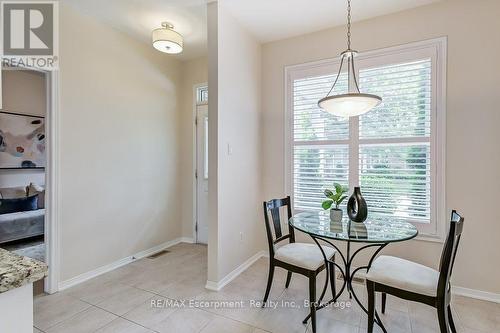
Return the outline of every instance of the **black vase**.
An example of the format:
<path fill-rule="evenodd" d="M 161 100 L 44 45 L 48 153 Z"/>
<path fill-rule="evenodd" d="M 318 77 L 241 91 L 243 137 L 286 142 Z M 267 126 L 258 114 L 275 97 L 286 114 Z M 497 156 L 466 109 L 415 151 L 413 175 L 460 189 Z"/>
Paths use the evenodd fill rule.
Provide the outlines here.
<path fill-rule="evenodd" d="M 359 187 L 355 187 L 353 193 L 349 199 L 347 205 L 347 212 L 350 219 L 355 222 L 363 222 L 366 220 L 368 211 L 367 210 L 367 205 L 365 200 L 362 195 Z"/>

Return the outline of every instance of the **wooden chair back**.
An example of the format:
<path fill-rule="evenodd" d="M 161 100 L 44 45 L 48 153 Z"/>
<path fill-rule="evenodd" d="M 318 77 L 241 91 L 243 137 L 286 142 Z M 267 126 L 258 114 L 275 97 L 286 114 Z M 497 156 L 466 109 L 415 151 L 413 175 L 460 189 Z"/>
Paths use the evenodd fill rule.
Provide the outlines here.
<path fill-rule="evenodd" d="M 269 248 L 270 256 L 273 259 L 275 251 L 274 245 L 284 240 L 289 239 L 289 242 L 295 242 L 294 229 L 288 224 L 288 220 L 292 217 L 291 202 L 290 195 L 285 198 L 279 199 L 274 199 L 263 203 L 264 217 Z M 288 229 L 288 233 L 284 234 L 282 227 L 282 221 L 280 211 L 285 206 Z"/>
<path fill-rule="evenodd" d="M 449 286 L 449 282 L 451 277 L 456 256 L 458 247 L 460 240 L 463 228 L 464 218 L 459 215 L 454 209 L 451 215 L 451 219 L 449 232 L 442 252 L 441 257 L 439 269 L 440 273 L 438 285 L 438 289 L 437 294 L 442 296 L 450 292 Z"/>

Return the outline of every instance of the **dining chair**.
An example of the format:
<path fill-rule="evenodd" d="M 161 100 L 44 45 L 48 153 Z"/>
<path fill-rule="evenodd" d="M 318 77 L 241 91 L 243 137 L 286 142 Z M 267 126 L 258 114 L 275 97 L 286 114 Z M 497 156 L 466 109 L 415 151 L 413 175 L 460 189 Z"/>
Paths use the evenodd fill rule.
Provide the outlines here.
<path fill-rule="evenodd" d="M 429 305 L 437 309 L 438 319 L 441 333 L 456 332 L 456 328 L 454 323 L 450 304 L 451 298 L 451 288 L 450 279 L 463 227 L 464 219 L 453 209 L 451 216 L 450 228 L 440 259 L 439 271 L 404 259 L 390 256 L 381 256 L 374 260 L 366 276 L 366 281 L 368 296 L 368 333 L 372 333 L 375 319 L 375 292 L 382 292 L 382 312 L 385 311 L 386 294 L 390 294 L 400 298 Z"/>
<path fill-rule="evenodd" d="M 281 209 L 286 209 L 287 222 L 292 216 L 290 195 L 288 197 L 280 199 L 274 199 L 263 203 L 266 230 L 269 248 L 269 252 L 270 264 L 267 285 L 263 302 L 263 308 L 267 301 L 272 285 L 275 267 L 281 267 L 288 271 L 285 288 L 289 287 L 291 281 L 292 273 L 297 273 L 306 276 L 309 280 L 309 294 L 311 317 L 312 331 L 316 333 L 316 277 L 325 267 L 325 259 L 319 247 L 315 244 L 299 243 L 295 242 L 295 235 L 293 227 L 288 224 L 288 234 L 283 235 L 280 213 Z M 324 254 L 328 260 L 334 260 L 335 254 L 335 249 L 327 246 L 322 246 Z M 323 291 L 319 299 L 318 303 L 320 303 L 325 293 L 328 281 L 327 277 Z M 335 270 L 334 265 L 331 265 L 329 273 L 335 280 Z M 288 239 L 288 243 L 279 247 L 274 247 L 279 243 Z M 335 283 L 331 284 L 333 296 L 336 294 L 335 287 Z M 269 214 L 271 215 L 272 223 L 270 222 Z"/>

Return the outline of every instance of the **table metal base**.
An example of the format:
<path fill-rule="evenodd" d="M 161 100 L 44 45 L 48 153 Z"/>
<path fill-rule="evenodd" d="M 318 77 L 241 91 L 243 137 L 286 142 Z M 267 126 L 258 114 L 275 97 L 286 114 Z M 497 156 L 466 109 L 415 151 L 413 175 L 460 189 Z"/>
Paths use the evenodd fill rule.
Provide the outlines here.
<path fill-rule="evenodd" d="M 317 305 L 316 310 L 321 309 L 337 301 L 337 300 L 346 288 L 350 299 L 353 298 L 365 313 L 368 314 L 368 311 L 359 299 L 352 286 L 352 281 L 355 275 L 359 270 L 364 269 L 368 270 L 370 268 L 373 261 L 378 254 L 389 243 L 374 243 L 363 246 L 356 250 L 351 256 L 351 241 L 347 241 L 347 247 L 345 256 L 339 248 L 329 240 L 321 237 L 310 235 L 320 249 L 324 258 L 326 270 L 326 281 Z M 351 272 L 353 260 L 361 251 L 372 247 L 378 247 L 371 257 L 368 264 L 369 265 L 358 267 Z M 342 266 L 327 258 L 319 242 L 323 241 L 337 250 L 336 255 L 338 254 L 342 260 Z M 343 283 L 338 293 L 334 294 L 336 278 L 333 273 L 335 267 L 339 269 L 343 277 Z M 329 280 L 333 298 L 323 304 L 322 301 L 328 286 L 328 282 Z M 388 333 L 387 332 L 377 312 L 375 312 L 375 323 L 380 326 L 384 333 Z M 310 313 L 303 321 L 305 325 L 310 317 Z"/>

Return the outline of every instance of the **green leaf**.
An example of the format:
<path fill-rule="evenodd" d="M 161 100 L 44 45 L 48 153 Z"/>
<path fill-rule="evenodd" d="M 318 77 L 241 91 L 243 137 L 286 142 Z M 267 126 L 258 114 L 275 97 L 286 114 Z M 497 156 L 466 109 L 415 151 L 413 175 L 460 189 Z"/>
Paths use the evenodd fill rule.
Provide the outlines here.
<path fill-rule="evenodd" d="M 341 185 L 338 183 L 334 183 L 334 186 L 337 194 L 342 192 L 342 185 Z"/>
<path fill-rule="evenodd" d="M 327 198 L 331 198 L 329 197 L 333 196 L 333 192 L 331 190 L 327 189 L 324 190 L 324 194 Z"/>
<path fill-rule="evenodd" d="M 333 203 L 333 200 L 325 200 L 327 201 L 323 201 L 322 206 L 323 209 L 326 210 L 330 209 Z"/>
<path fill-rule="evenodd" d="M 335 203 L 338 205 L 340 205 L 347 197 L 348 196 L 344 195 L 343 196 L 339 198 L 339 200 Z"/>
<path fill-rule="evenodd" d="M 342 193 L 347 193 L 349 190 L 350 189 L 346 186 L 343 186 L 342 189 Z"/>

